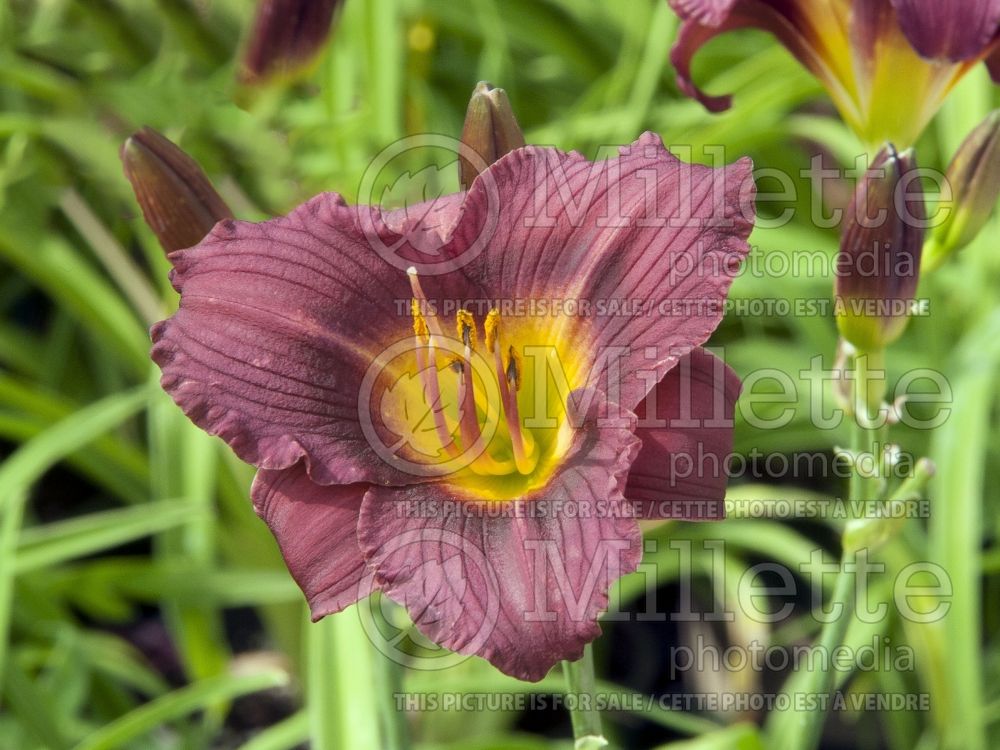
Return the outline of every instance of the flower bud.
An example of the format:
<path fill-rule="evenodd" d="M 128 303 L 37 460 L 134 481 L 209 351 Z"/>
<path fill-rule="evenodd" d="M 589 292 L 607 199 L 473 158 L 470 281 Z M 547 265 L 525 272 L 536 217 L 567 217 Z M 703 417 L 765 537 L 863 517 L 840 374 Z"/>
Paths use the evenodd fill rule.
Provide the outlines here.
<path fill-rule="evenodd" d="M 147 224 L 157 236 L 164 249 L 169 252 L 195 245 L 222 219 L 232 218 L 232 213 L 196 162 L 169 140 L 153 129 L 146 127 L 128 137 L 120 152 L 126 178 L 130 182 Z"/>
<path fill-rule="evenodd" d="M 845 219 L 836 266 L 835 314 L 841 335 L 860 351 L 879 351 L 899 337 L 905 328 L 918 281 L 925 220 L 924 201 L 912 149 L 900 154 L 889 144 L 881 150 L 858 186 Z"/>
<path fill-rule="evenodd" d="M 992 113 L 966 137 L 954 156 L 946 171 L 946 180 L 952 191 L 951 212 L 943 222 L 934 228 L 925 248 L 924 269 L 936 268 L 948 255 L 970 243 L 979 233 L 989 218 L 1000 196 L 1000 109 Z"/>
<path fill-rule="evenodd" d="M 462 143 L 476 153 L 482 160 L 459 158 L 461 189 L 467 190 L 480 171 L 511 151 L 525 145 L 524 138 L 504 89 L 495 88 L 487 82 L 481 82 L 476 86 L 469 103 L 461 138 Z"/>
<path fill-rule="evenodd" d="M 276 75 L 293 75 L 307 67 L 323 46 L 329 36 L 334 14 L 341 0 L 260 0 L 250 36 L 244 53 L 240 75 L 240 82 L 246 84 L 258 84 Z"/>

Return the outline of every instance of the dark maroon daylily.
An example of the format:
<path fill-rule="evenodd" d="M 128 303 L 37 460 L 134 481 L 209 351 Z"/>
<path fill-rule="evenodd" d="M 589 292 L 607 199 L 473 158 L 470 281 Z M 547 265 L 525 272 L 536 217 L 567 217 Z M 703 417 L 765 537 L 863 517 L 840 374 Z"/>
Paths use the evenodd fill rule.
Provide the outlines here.
<path fill-rule="evenodd" d="M 505 155 L 476 178 L 468 192 L 442 199 L 430 210 L 384 213 L 374 206 L 349 206 L 336 194 L 319 195 L 287 216 L 259 224 L 223 221 L 199 245 L 170 255 L 181 300 L 177 314 L 153 328 L 153 357 L 163 370 L 162 384 L 190 418 L 259 469 L 252 491 L 255 508 L 270 527 L 316 619 L 343 609 L 376 588 L 406 607 L 417 628 L 434 641 L 457 652 L 480 654 L 509 675 L 537 681 L 559 660 L 576 659 L 596 636 L 611 582 L 638 566 L 642 539 L 636 517 L 721 517 L 738 379 L 718 358 L 700 348 L 718 324 L 731 278 L 748 249 L 753 193 L 748 160 L 720 170 L 680 163 L 648 132 L 614 159 L 592 163 L 577 154 L 528 146 Z M 386 251 L 434 261 L 410 268 L 387 260 Z M 615 314 L 613 301 L 641 300 L 642 310 Z M 412 217 L 434 216 L 431 228 Z M 428 251 L 431 236 L 440 242 L 436 254 Z"/>
<path fill-rule="evenodd" d="M 703 45 L 721 33 L 739 28 L 756 28 L 770 32 L 824 84 L 848 125 L 868 144 L 876 147 L 891 141 L 903 147 L 912 145 L 956 82 L 972 67 L 985 59 L 995 80 L 1000 79 L 1000 59 L 997 54 L 1000 0 L 668 0 L 684 21 L 671 55 L 682 91 L 702 102 L 712 112 L 729 108 L 730 96 L 707 96 L 693 84 L 690 67 L 692 58 Z"/>

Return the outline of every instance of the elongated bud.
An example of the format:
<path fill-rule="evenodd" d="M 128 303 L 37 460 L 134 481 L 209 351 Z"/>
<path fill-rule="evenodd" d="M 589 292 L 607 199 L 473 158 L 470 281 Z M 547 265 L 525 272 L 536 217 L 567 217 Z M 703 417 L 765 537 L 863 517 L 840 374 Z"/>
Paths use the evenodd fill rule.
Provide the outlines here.
<path fill-rule="evenodd" d="M 153 230 L 167 252 L 196 245 L 221 219 L 232 218 L 232 213 L 196 162 L 169 140 L 153 129 L 147 127 L 138 131 L 127 139 L 120 152 L 125 175 L 131 184 L 147 225 Z"/>
<path fill-rule="evenodd" d="M 504 90 L 497 88 L 486 82 L 481 82 L 476 86 L 469 103 L 461 138 L 462 143 L 479 156 L 480 160 L 461 158 L 459 162 L 461 189 L 468 189 L 479 172 L 510 151 L 525 145 L 523 135 Z"/>
<path fill-rule="evenodd" d="M 276 75 L 291 76 L 305 69 L 322 48 L 330 35 L 334 14 L 342 0 L 260 0 L 241 66 L 240 82 L 246 84 L 259 84 Z"/>
<path fill-rule="evenodd" d="M 924 236 L 925 210 L 923 195 L 912 150 L 900 154 L 889 144 L 881 150 L 858 186 L 845 220 L 836 267 L 836 288 L 835 311 L 839 330 L 844 338 L 861 351 L 879 351 L 899 337 L 905 328 L 919 278 L 920 259 Z"/>
<path fill-rule="evenodd" d="M 974 240 L 989 218 L 1000 196 L 1000 110 L 995 110 L 969 134 L 957 151 L 946 171 L 946 180 L 952 191 L 952 210 L 946 219 L 932 230 L 925 249 L 924 270 L 936 268 L 952 253 Z"/>

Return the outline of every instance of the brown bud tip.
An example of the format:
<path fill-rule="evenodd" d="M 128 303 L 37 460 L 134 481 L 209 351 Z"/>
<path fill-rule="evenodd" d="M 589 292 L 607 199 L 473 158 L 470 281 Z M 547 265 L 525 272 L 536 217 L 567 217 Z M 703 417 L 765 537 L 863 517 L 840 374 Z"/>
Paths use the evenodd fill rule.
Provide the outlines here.
<path fill-rule="evenodd" d="M 215 190 L 197 163 L 172 142 L 153 129 L 146 127 L 128 137 L 120 152 L 126 178 L 130 181 L 146 222 L 156 235 L 167 252 L 196 245 L 217 222 L 233 216 L 227 205 Z"/>
<path fill-rule="evenodd" d="M 524 138 L 505 91 L 481 81 L 476 87 L 469 102 L 461 138 L 462 144 L 472 152 L 462 155 L 459 162 L 461 187 L 467 190 L 480 172 L 508 152 L 525 145 Z"/>
<path fill-rule="evenodd" d="M 912 149 L 900 154 L 889 144 L 881 150 L 858 186 L 845 219 L 836 267 L 836 316 L 841 335 L 861 351 L 878 351 L 896 339 L 904 329 L 917 286 L 926 219 L 923 193 Z"/>
<path fill-rule="evenodd" d="M 260 0 L 241 66 L 240 81 L 246 84 L 258 84 L 276 75 L 293 75 L 306 67 L 323 47 L 330 34 L 333 17 L 341 0 Z"/>

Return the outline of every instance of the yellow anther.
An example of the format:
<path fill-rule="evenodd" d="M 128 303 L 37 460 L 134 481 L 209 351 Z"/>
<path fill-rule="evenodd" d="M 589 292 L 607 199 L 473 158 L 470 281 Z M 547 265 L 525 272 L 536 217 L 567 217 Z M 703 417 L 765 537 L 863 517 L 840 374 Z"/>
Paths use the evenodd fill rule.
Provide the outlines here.
<path fill-rule="evenodd" d="M 500 316 L 498 309 L 491 309 L 487 315 L 484 323 L 485 341 L 485 345 L 488 351 L 492 353 L 494 351 L 499 332 Z"/>
<path fill-rule="evenodd" d="M 509 349 L 505 371 L 508 382 L 513 386 L 516 391 L 520 391 L 521 381 L 521 373 L 522 369 L 521 356 L 517 353 L 512 345 Z"/>
<path fill-rule="evenodd" d="M 475 323 L 473 315 L 466 310 L 459 310 L 456 315 L 456 322 L 457 336 L 467 346 L 471 348 L 475 348 L 477 337 Z"/>
<path fill-rule="evenodd" d="M 425 342 L 429 340 L 429 329 L 426 321 L 420 309 L 420 302 L 415 298 L 411 300 L 411 312 L 413 320 L 413 328 L 414 332 L 418 338 Z"/>

